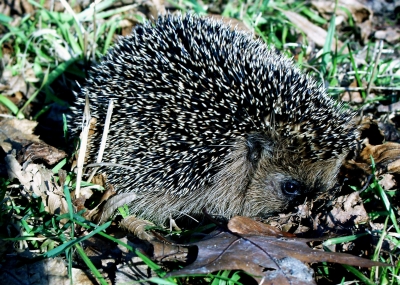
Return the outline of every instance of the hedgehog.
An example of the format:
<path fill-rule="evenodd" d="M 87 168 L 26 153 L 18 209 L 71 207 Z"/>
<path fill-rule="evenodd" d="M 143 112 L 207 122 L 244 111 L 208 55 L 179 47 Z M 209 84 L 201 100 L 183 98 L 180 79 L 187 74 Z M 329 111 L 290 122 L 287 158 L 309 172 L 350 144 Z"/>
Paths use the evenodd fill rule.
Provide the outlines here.
<path fill-rule="evenodd" d="M 120 193 L 136 193 L 135 198 L 129 205 L 131 213 L 156 222 L 164 222 L 169 216 L 200 215 L 205 208 L 210 213 L 228 218 L 237 215 L 252 217 L 266 217 L 286 210 L 303 202 L 314 193 L 332 189 L 337 183 L 338 171 L 345 157 L 355 148 L 358 135 L 353 112 L 329 97 L 322 85 L 300 71 L 293 61 L 249 33 L 238 31 L 220 21 L 189 14 L 160 16 L 154 23 L 148 22 L 135 27 L 131 35 L 119 39 L 97 66 L 92 67 L 85 85 L 81 89 L 72 111 L 71 128 L 78 132 L 85 96 L 89 98 L 92 116 L 97 119 L 96 129 L 103 129 L 109 100 L 113 100 L 114 108 L 103 161 L 113 163 L 118 167 L 103 167 L 109 183 Z M 94 162 L 101 138 L 101 131 L 97 131 L 91 140 L 90 162 Z"/>

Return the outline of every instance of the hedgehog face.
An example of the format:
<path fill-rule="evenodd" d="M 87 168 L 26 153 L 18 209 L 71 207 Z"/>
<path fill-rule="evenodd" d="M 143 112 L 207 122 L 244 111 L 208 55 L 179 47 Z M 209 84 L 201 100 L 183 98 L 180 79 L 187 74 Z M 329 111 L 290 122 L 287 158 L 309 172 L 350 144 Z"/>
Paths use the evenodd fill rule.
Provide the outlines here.
<path fill-rule="evenodd" d="M 332 158 L 328 160 L 314 161 L 306 160 L 293 152 L 286 149 L 275 149 L 269 144 L 266 148 L 264 144 L 263 149 L 268 149 L 267 152 L 259 151 L 261 154 L 259 158 L 255 163 L 253 160 L 254 170 L 248 174 L 250 176 L 247 189 L 245 191 L 245 198 L 243 214 L 249 216 L 266 216 L 300 204 L 309 199 L 317 192 L 323 192 L 333 187 L 336 181 L 336 177 L 343 158 L 343 157 Z M 285 145 L 281 142 L 280 146 Z"/>
<path fill-rule="evenodd" d="M 219 214 L 226 216 L 241 215 L 253 217 L 263 217 L 286 210 L 291 207 L 298 205 L 311 198 L 317 192 L 323 192 L 335 186 L 337 173 L 343 159 L 343 155 L 325 160 L 312 161 L 303 157 L 299 151 L 288 145 L 287 141 L 280 139 L 276 136 L 272 139 L 266 134 L 254 133 L 237 141 L 234 148 L 227 157 L 225 157 L 207 192 L 205 202 L 198 207 L 205 207 L 210 213 Z"/>
<path fill-rule="evenodd" d="M 269 160 L 265 160 L 262 165 L 255 172 L 250 180 L 249 186 L 246 190 L 245 199 L 244 214 L 251 216 L 266 216 L 298 205 L 311 198 L 317 192 L 322 192 L 328 189 L 334 185 L 335 179 L 337 172 L 336 162 L 321 163 L 317 162 L 315 166 L 311 165 L 299 164 L 296 168 L 286 169 L 280 168 L 281 172 L 276 170 L 284 165 L 275 164 Z M 313 168 L 314 172 L 308 170 Z"/>

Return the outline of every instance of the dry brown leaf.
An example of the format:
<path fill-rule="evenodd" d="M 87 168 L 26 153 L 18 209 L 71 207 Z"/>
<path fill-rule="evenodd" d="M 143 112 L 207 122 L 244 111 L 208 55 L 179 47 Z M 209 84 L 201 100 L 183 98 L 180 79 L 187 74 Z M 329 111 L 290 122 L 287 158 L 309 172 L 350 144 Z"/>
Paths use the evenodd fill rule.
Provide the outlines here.
<path fill-rule="evenodd" d="M 112 186 L 113 185 L 109 185 L 106 190 L 103 194 L 100 200 L 100 204 L 101 203 L 108 200 L 109 198 L 117 193 Z"/>
<path fill-rule="evenodd" d="M 37 82 L 40 80 L 36 77 L 32 68 L 26 68 L 23 74 L 17 73 L 19 74 L 14 75 L 11 70 L 5 69 L 1 75 L 1 80 L 3 83 L 1 87 L 3 89 L 2 93 L 5 95 L 12 95 L 21 92 L 28 99 L 35 91 L 34 86 L 27 83 L 32 82 Z"/>
<path fill-rule="evenodd" d="M 187 263 L 188 259 L 189 256 L 190 258 L 189 248 L 187 247 L 174 244 L 170 243 L 155 241 L 157 240 L 153 240 L 152 239 L 151 244 L 153 248 L 152 257 L 155 261 L 160 262 L 183 262 Z"/>
<path fill-rule="evenodd" d="M 228 227 L 230 231 L 240 234 L 253 234 L 262 235 L 273 236 L 280 237 L 278 236 L 291 237 L 295 237 L 295 235 L 285 232 L 280 231 L 275 227 L 259 222 L 247 217 L 235 216 L 229 220 Z"/>
<path fill-rule="evenodd" d="M 367 142 L 365 147 L 358 158 L 357 157 L 357 162 L 361 165 L 366 172 L 370 172 L 371 159 L 369 158 L 372 156 L 376 165 L 377 170 L 378 174 L 387 173 L 399 173 L 400 169 L 399 161 L 400 157 L 400 144 L 391 142 L 386 143 L 381 145 L 372 145 Z"/>
<path fill-rule="evenodd" d="M 387 27 L 386 30 L 381 30 L 375 31 L 375 33 L 374 35 L 376 39 L 380 39 L 390 43 L 395 43 L 399 41 L 400 37 L 400 30 L 399 28 Z"/>
<path fill-rule="evenodd" d="M 63 214 L 68 212 L 68 205 L 64 197 L 59 194 L 56 194 L 52 192 L 49 192 L 48 195 L 48 201 L 47 199 L 48 209 L 49 213 L 54 214 Z"/>
<path fill-rule="evenodd" d="M 66 156 L 65 152 L 57 149 L 39 140 L 39 137 L 33 134 L 34 129 L 38 123 L 27 120 L 19 120 L 15 118 L 7 119 L 0 122 L 0 127 L 2 131 L 0 133 L 0 145 L 3 149 L 5 153 L 10 153 L 13 148 L 17 151 L 17 158 L 20 163 L 26 162 L 30 162 L 37 159 L 41 159 L 50 165 L 54 164 Z"/>
<path fill-rule="evenodd" d="M 34 129 L 37 125 L 37 122 L 26 120 L 19 120 L 15 118 L 10 119 L 6 119 L 0 122 L 0 129 L 2 130 L 0 133 L 0 145 L 5 153 L 10 153 L 14 148 L 18 153 L 18 161 L 21 163 L 26 161 L 30 162 L 37 159 L 41 159 L 51 165 L 65 157 L 66 157 L 66 153 L 51 146 L 41 141 L 37 135 L 33 135 Z"/>
<path fill-rule="evenodd" d="M 73 203 L 77 207 L 78 211 L 81 210 L 85 210 L 85 213 L 83 215 L 86 219 L 98 223 L 103 215 L 104 207 L 106 207 L 106 201 L 112 196 L 116 194 L 112 185 L 108 185 L 107 190 L 103 192 L 103 194 L 100 200 L 96 206 L 92 209 L 87 209 L 85 205 L 87 199 L 89 199 L 93 194 L 91 188 L 95 188 L 93 186 L 85 187 L 81 188 L 81 194 L 79 198 L 75 198 L 75 190 L 71 193 L 74 198 Z"/>
<path fill-rule="evenodd" d="M 12 59 L 14 51 L 13 45 L 7 42 L 3 43 L 1 46 L 3 56 L 2 60 L 2 64 L 3 66 L 7 66 L 8 64 Z M 4 86 L 0 80 L 0 91 L 2 92 L 6 89 L 2 89 L 6 87 L 6 85 L 5 84 Z M 1 33 L 1 29 L 0 27 L 0 31 Z"/>
<path fill-rule="evenodd" d="M 86 200 L 90 198 L 90 196 L 91 198 L 94 192 L 92 190 L 92 186 L 87 186 L 89 187 L 82 187 L 81 189 L 81 193 L 80 193 L 82 198 Z M 98 202 L 101 203 L 101 202 L 102 201 Z"/>
<path fill-rule="evenodd" d="M 332 229 L 339 227 L 341 228 L 346 227 L 349 225 L 352 227 L 358 224 L 365 223 L 370 219 L 364 207 L 362 200 L 359 195 L 359 192 L 354 192 L 349 195 L 342 196 L 338 197 L 331 211 L 327 216 L 327 226 Z"/>
<path fill-rule="evenodd" d="M 367 40 L 372 31 L 372 21 L 373 13 L 371 9 L 356 0 L 339 0 L 339 7 L 343 7 L 350 12 L 357 25 L 361 31 L 361 37 L 363 41 Z M 328 1 L 324 0 L 322 1 L 311 1 L 312 5 L 327 19 L 330 20 L 331 16 L 335 9 L 335 1 Z M 348 16 L 345 10 L 340 9 L 336 9 L 336 15 L 345 19 L 348 19 Z"/>
<path fill-rule="evenodd" d="M 17 179 L 18 179 L 20 183 L 24 186 L 24 191 L 21 192 L 22 196 L 27 196 L 29 199 L 31 195 L 27 195 L 27 191 L 29 194 L 31 191 L 30 187 L 30 183 L 32 179 L 32 174 L 26 172 L 22 170 L 22 167 L 18 162 L 13 155 L 7 155 L 4 160 L 5 160 L 8 175 L 10 180 Z"/>
<path fill-rule="evenodd" d="M 23 147 L 18 155 L 18 162 L 30 162 L 35 160 L 40 159 L 47 163 L 47 164 L 52 165 L 56 163 L 68 155 L 63 151 L 49 145 L 43 142 L 33 142 Z"/>
<path fill-rule="evenodd" d="M 339 0 L 339 7 L 341 6 L 345 8 L 350 11 L 356 23 L 361 23 L 365 21 L 370 20 L 373 14 L 372 10 L 358 1 L 356 0 Z M 335 1 L 329 1 L 323 0 L 325 1 L 311 1 L 311 4 L 322 14 L 326 16 L 326 19 L 330 19 L 330 15 L 334 12 L 335 8 Z M 348 15 L 345 10 L 340 9 L 336 10 L 337 15 L 343 16 L 346 19 L 348 19 Z"/>
<path fill-rule="evenodd" d="M 370 156 L 372 155 L 375 162 L 380 162 L 384 162 L 382 165 L 378 163 L 377 168 L 378 171 L 376 175 L 382 174 L 385 170 L 385 164 L 388 165 L 391 161 L 385 162 L 382 160 L 382 151 L 386 148 L 392 148 L 391 143 L 382 144 L 385 138 L 384 134 L 376 122 L 367 116 L 356 117 L 354 122 L 357 122 L 358 128 L 360 131 L 360 137 L 365 138 L 362 140 L 359 138 L 360 145 L 355 156 L 350 159 L 344 161 L 341 170 L 341 175 L 348 179 L 350 185 L 364 185 L 368 180 L 372 170 Z M 392 151 L 385 154 L 390 156 L 395 155 Z M 395 157 L 392 161 L 396 160 Z"/>
<path fill-rule="evenodd" d="M 3 149 L 5 153 L 9 153 L 12 149 L 21 150 L 23 146 L 29 143 L 34 142 L 40 142 L 39 137 L 33 134 L 34 129 L 37 125 L 37 122 L 32 121 L 28 120 L 19 120 L 15 118 L 7 119 L 0 121 L 0 130 L 1 128 L 0 137 L 0 145 Z"/>
<path fill-rule="evenodd" d="M 396 186 L 397 188 L 397 181 L 395 180 L 393 175 L 389 174 L 385 174 L 381 176 L 383 177 L 382 178 L 379 182 L 379 183 L 384 190 L 390 190 L 395 188 Z"/>
<path fill-rule="evenodd" d="M 37 197 L 41 197 L 46 211 L 52 214 L 56 213 L 63 214 L 67 212 L 68 210 L 67 204 L 61 187 L 56 183 L 52 172 L 48 169 L 41 165 L 34 164 L 30 164 L 24 169 L 19 163 L 13 155 L 7 155 L 5 159 L 8 175 L 10 179 L 18 179 L 24 189 L 19 193 L 30 201 L 34 193 Z"/>
<path fill-rule="evenodd" d="M 306 34 L 308 39 L 313 42 L 319 47 L 323 47 L 326 41 L 327 35 L 327 31 L 318 26 L 314 24 L 304 17 L 294 12 L 290 11 L 284 11 L 280 11 L 294 24 Z M 336 50 L 336 44 L 339 49 L 343 46 L 343 43 L 339 41 L 332 43 L 331 50 Z"/>
<path fill-rule="evenodd" d="M 107 177 L 106 174 L 102 173 L 96 175 L 92 178 L 91 183 L 102 186 L 104 188 L 106 188 Z"/>
<path fill-rule="evenodd" d="M 364 185 L 368 180 L 372 172 L 372 165 L 371 156 L 373 157 L 375 164 L 375 176 L 379 176 L 383 174 L 400 174 L 400 144 L 392 142 L 388 142 L 383 144 L 375 145 L 370 144 L 368 139 L 364 139 L 363 144 L 365 146 L 360 154 L 354 159 L 348 160 L 344 162 L 341 172 L 347 176 L 351 185 Z"/>
<path fill-rule="evenodd" d="M 240 235 L 227 232 L 220 232 L 190 245 L 198 247 L 198 253 L 195 262 L 187 266 L 182 269 L 168 274 L 167 276 L 175 276 L 191 274 L 206 274 L 221 270 L 244 270 L 256 279 L 259 284 L 313 284 L 312 275 L 305 265 L 301 262 L 309 263 L 320 262 L 331 262 L 356 266 L 366 267 L 379 266 L 389 266 L 386 264 L 373 261 L 348 254 L 332 252 L 326 252 L 313 250 L 306 244 L 314 240 L 312 239 L 273 237 L 254 235 Z"/>

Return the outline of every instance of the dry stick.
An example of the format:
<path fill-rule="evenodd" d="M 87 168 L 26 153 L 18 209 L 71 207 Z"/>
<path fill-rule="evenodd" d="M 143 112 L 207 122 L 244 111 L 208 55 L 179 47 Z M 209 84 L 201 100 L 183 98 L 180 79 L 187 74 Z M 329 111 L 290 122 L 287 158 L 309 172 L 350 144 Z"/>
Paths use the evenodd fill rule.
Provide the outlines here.
<path fill-rule="evenodd" d="M 75 197 L 78 198 L 80 197 L 80 185 L 82 180 L 83 170 L 84 158 L 85 160 L 88 138 L 90 127 L 91 116 L 90 112 L 88 95 L 86 93 L 85 100 L 85 105 L 83 117 L 82 127 L 82 131 L 80 135 L 80 146 L 78 154 L 77 163 L 77 175 L 76 182 Z"/>
<path fill-rule="evenodd" d="M 101 142 L 96 162 L 97 164 L 101 164 L 103 156 L 106 143 L 108 135 L 110 124 L 112 114 L 114 105 L 112 99 L 110 99 L 107 111 L 106 119 L 104 125 L 103 133 Z M 100 167 L 95 167 L 92 171 L 87 181 L 87 182 L 91 182 L 92 179 L 96 173 L 99 168 Z"/>
<path fill-rule="evenodd" d="M 383 42 L 384 41 L 380 40 L 378 49 L 378 53 L 375 58 L 374 66 L 373 71 L 371 75 L 371 77 L 368 83 L 366 92 L 366 96 L 368 96 L 371 89 L 371 85 L 377 71 L 378 62 L 380 58 L 382 51 L 383 46 Z"/>

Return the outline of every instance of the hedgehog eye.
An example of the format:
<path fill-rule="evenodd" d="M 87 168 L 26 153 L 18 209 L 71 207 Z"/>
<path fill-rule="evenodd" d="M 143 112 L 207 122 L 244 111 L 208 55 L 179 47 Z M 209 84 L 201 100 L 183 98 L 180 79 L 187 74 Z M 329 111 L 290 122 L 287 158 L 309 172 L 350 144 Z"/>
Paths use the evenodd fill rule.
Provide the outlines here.
<path fill-rule="evenodd" d="M 301 193 L 301 185 L 298 181 L 294 180 L 291 180 L 283 182 L 282 187 L 283 192 L 288 195 L 300 195 Z"/>

